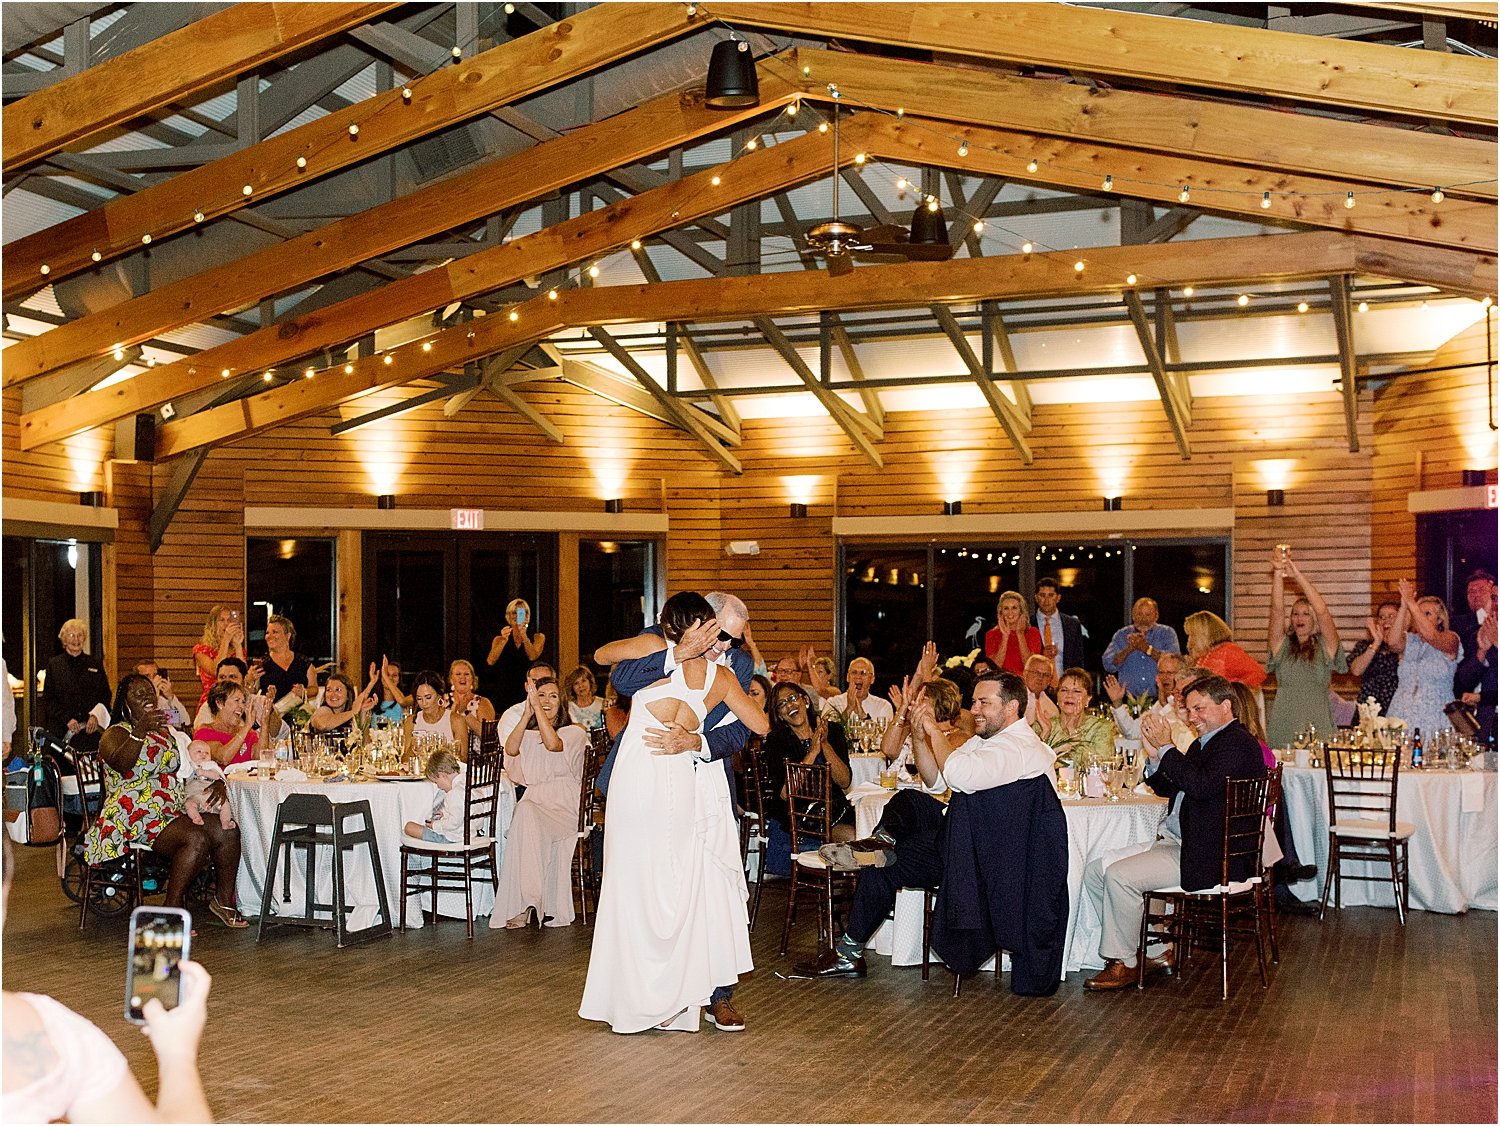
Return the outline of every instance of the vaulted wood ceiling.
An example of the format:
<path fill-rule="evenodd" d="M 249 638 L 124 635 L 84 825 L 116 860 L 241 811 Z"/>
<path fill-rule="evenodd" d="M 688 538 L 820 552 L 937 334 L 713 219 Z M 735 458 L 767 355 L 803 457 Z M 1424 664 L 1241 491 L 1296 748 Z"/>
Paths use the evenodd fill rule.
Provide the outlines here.
<path fill-rule="evenodd" d="M 1132 327 L 1183 456 L 1191 454 L 1191 371 L 1174 346 L 1174 321 L 1192 315 L 1248 316 L 1313 300 L 1334 321 L 1352 447 L 1359 364 L 1401 359 L 1362 351 L 1348 315 L 1361 287 L 1394 299 L 1491 296 L 1497 287 L 1495 4 L 1123 5 L 1131 11 L 1041 3 L 276 4 L 99 6 L 6 4 L 4 386 L 22 389 L 21 445 L 29 450 L 144 412 L 159 411 L 156 457 L 200 458 L 207 449 L 390 387 L 421 383 L 401 409 L 444 398 L 450 415 L 484 392 L 520 410 L 549 442 L 562 436 L 516 389 L 561 378 L 693 433 L 715 465 L 738 471 L 736 391 L 715 374 L 719 324 L 741 325 L 826 410 L 864 457 L 879 465 L 885 383 L 865 378 L 859 356 L 895 331 L 859 319 L 864 310 L 897 310 L 902 332 L 946 338 L 1021 461 L 1029 462 L 1030 400 L 1007 333 L 1021 315 L 1063 324 L 1111 318 Z M 865 264 L 838 278 L 786 242 L 832 214 L 793 207 L 793 192 L 821 193 L 839 182 L 856 222 L 901 224 L 929 197 L 947 209 L 950 261 Z M 704 106 L 702 80 L 711 46 L 733 32 L 756 52 L 760 104 L 729 110 Z M 1075 220 L 1117 210 L 1116 242 L 1021 243 L 1023 219 Z M 642 284 L 595 284 L 590 266 L 620 261 Z M 1240 313 L 1228 298 L 1249 288 L 1268 296 Z"/>

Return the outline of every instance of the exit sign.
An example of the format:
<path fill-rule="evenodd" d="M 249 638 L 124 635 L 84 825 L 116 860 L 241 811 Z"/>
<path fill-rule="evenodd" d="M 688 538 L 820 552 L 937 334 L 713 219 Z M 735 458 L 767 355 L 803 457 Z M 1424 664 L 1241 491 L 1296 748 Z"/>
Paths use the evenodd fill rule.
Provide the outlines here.
<path fill-rule="evenodd" d="M 450 510 L 450 525 L 453 530 L 484 530 L 484 509 L 470 509 L 456 508 Z"/>

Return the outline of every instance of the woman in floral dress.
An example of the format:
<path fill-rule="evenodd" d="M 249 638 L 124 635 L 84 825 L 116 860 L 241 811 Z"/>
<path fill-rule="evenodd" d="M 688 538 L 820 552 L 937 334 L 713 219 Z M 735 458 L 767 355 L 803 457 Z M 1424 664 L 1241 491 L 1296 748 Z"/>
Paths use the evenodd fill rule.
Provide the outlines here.
<path fill-rule="evenodd" d="M 100 864 L 125 856 L 133 845 L 146 845 L 169 860 L 170 865 L 164 900 L 166 906 L 183 906 L 189 886 L 205 865 L 212 861 L 218 874 L 218 893 L 209 903 L 210 912 L 227 927 L 248 926 L 234 906 L 240 851 L 239 829 L 223 829 L 214 817 L 195 825 L 185 813 L 182 782 L 178 775 L 180 755 L 158 707 L 156 689 L 147 677 L 132 674 L 119 683 L 112 715 L 122 718 L 104 732 L 98 753 L 105 767 L 105 798 L 86 842 L 85 858 L 89 864 Z"/>
<path fill-rule="evenodd" d="M 1087 713 L 1091 698 L 1091 677 L 1084 669 L 1070 668 L 1063 672 L 1058 685 L 1058 714 L 1046 724 L 1033 723 L 1034 730 L 1056 753 L 1059 761 L 1065 761 L 1081 774 L 1093 765 L 1107 762 L 1112 758 L 1117 731 L 1111 719 Z"/>

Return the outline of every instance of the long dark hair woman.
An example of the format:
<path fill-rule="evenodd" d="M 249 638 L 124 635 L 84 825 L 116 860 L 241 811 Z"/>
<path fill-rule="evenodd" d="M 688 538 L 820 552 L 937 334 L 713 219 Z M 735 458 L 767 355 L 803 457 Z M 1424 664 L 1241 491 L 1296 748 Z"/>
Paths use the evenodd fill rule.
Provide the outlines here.
<path fill-rule="evenodd" d="M 235 886 L 240 858 L 239 829 L 224 829 L 215 817 L 196 824 L 186 816 L 182 783 L 177 774 L 181 758 L 157 703 L 157 692 L 149 678 L 133 673 L 123 678 L 116 692 L 113 724 L 101 737 L 99 755 L 105 766 L 105 799 L 86 841 L 86 861 L 95 865 L 123 857 L 133 845 L 144 844 L 168 859 L 170 867 L 164 896 L 166 906 L 183 906 L 190 883 L 211 862 L 217 871 L 218 892 L 208 905 L 218 922 L 235 929 L 249 925 L 235 908 Z"/>
<path fill-rule="evenodd" d="M 786 827 L 788 815 L 784 792 L 787 762 L 792 761 L 809 765 L 821 762 L 829 767 L 831 786 L 831 816 L 834 823 L 833 834 L 834 840 L 851 840 L 854 835 L 852 811 L 844 792 L 853 783 L 842 726 L 828 723 L 827 714 L 820 715 L 809 692 L 800 684 L 784 681 L 774 685 L 771 703 L 771 729 L 763 744 L 765 766 L 771 786 L 767 791 L 776 795 L 767 808 L 767 814 Z"/>

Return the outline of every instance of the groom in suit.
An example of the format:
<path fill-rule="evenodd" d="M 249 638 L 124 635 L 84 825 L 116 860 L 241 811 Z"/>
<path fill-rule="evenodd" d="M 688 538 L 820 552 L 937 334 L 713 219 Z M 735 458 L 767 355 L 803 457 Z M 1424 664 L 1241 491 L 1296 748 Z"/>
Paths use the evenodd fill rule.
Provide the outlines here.
<path fill-rule="evenodd" d="M 716 617 L 708 622 L 699 622 L 684 633 L 676 645 L 643 658 L 621 662 L 612 670 L 611 681 L 619 695 L 631 696 L 669 675 L 681 663 L 703 655 L 712 664 L 726 664 L 736 676 L 742 689 L 748 692 L 753 672 L 753 661 L 743 645 L 749 610 L 739 598 L 718 590 L 705 596 Z M 691 753 L 700 769 L 723 769 L 732 795 L 735 791 L 731 757 L 745 745 L 749 731 L 731 715 L 727 704 L 721 702 L 704 719 L 702 735 L 675 724 L 646 730 L 643 741 L 656 752 L 670 754 Z M 744 1030 L 745 1020 L 732 1004 L 733 985 L 715 988 L 705 1014 L 709 1023 L 724 1031 Z M 601 793 L 606 793 L 619 743 L 617 738 L 601 771 L 597 785 Z M 661 635 L 659 625 L 643 631 Z"/>

